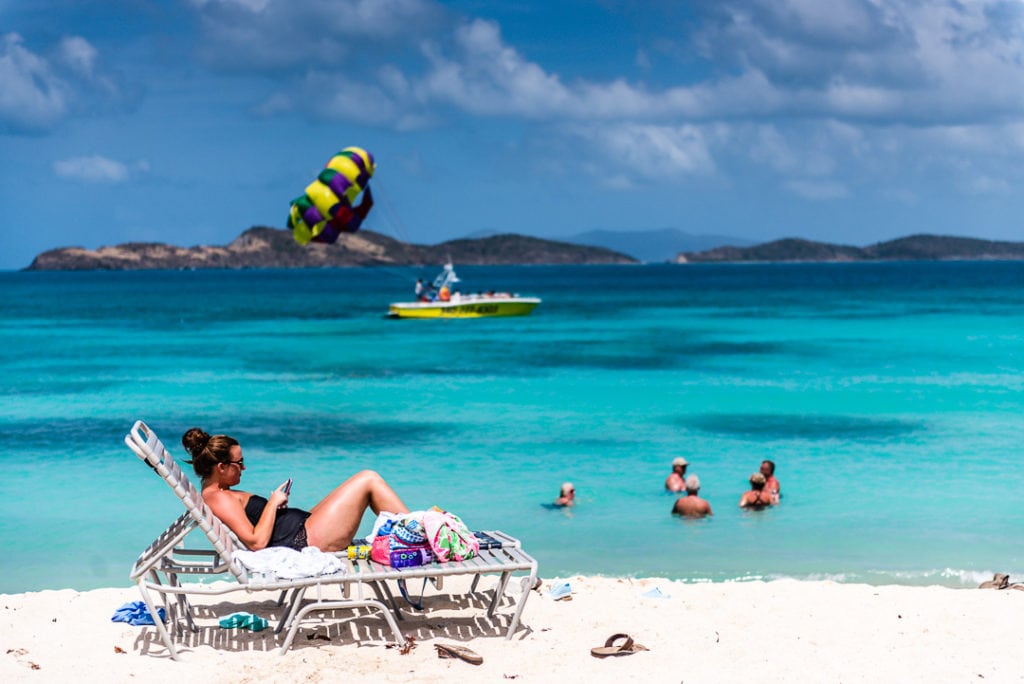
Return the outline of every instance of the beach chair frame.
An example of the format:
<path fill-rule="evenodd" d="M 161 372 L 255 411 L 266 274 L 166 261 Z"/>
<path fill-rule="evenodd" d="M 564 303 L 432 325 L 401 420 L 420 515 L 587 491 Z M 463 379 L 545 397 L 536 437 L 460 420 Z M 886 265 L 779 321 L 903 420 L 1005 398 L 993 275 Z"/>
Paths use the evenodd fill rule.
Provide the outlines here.
<path fill-rule="evenodd" d="M 475 592 L 483 574 L 499 574 L 496 590 L 486 613 L 492 618 L 513 574 L 522 573 L 520 598 L 513 600 L 514 608 L 505 636 L 510 640 L 517 627 L 531 589 L 537 581 L 537 561 L 523 551 L 518 540 L 500 531 L 487 531 L 492 543 L 481 549 L 479 556 L 460 562 L 437 563 L 398 570 L 369 560 L 349 560 L 346 554 L 339 554 L 347 572 L 287 581 L 250 572 L 234 556 L 234 551 L 246 548 L 232 531 L 212 513 L 199 492 L 156 435 L 142 420 L 136 421 L 124 440 L 127 446 L 169 485 L 187 509 L 139 555 L 130 572 L 151 615 L 157 616 L 157 596 L 167 612 L 167 624 L 174 626 L 178 635 L 184 627 L 197 631 L 189 595 L 226 595 L 233 592 L 281 591 L 282 616 L 274 632 L 288 630 L 279 650 L 282 655 L 288 651 L 303 620 L 313 613 L 365 608 L 380 612 L 399 646 L 406 642 L 398 627 L 402 611 L 386 582 L 421 578 L 433 580 L 439 589 L 445 576 L 474 574 L 470 592 Z M 180 655 L 166 624 L 155 618 L 155 628 L 172 658 L 178 660 Z M 213 549 L 190 549 L 183 546 L 186 537 L 197 528 L 202 531 Z M 180 577 L 189 575 L 221 578 L 228 581 L 211 585 L 198 582 L 183 583 Z M 336 586 L 343 592 L 340 599 L 323 598 L 323 589 Z M 363 598 L 367 588 L 373 592 L 375 598 Z M 315 598 L 307 598 L 307 591 L 315 588 Z"/>

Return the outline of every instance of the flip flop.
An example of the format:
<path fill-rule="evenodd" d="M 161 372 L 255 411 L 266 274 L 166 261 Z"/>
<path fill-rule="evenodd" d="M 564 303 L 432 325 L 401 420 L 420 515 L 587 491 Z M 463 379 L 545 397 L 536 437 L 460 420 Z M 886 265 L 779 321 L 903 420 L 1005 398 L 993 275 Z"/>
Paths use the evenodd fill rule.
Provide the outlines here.
<path fill-rule="evenodd" d="M 221 619 L 219 622 L 220 627 L 225 628 L 247 628 L 253 631 L 261 631 L 267 628 L 269 623 L 266 619 L 254 614 L 242 612 L 238 612 Z"/>
<path fill-rule="evenodd" d="M 640 595 L 645 598 L 653 598 L 666 599 L 670 598 L 670 595 L 663 592 L 660 587 L 654 587 L 654 588 Z"/>
<path fill-rule="evenodd" d="M 609 637 L 606 641 L 604 647 L 595 647 L 591 649 L 592 656 L 600 658 L 611 656 L 629 655 L 636 652 L 650 650 L 642 645 L 635 643 L 632 638 L 628 634 L 618 633 Z M 621 644 L 615 645 L 615 641 L 623 640 Z"/>
<path fill-rule="evenodd" d="M 474 665 L 480 665 L 483 661 L 482 657 L 467 647 L 451 644 L 434 644 L 439 658 L 457 658 Z"/>

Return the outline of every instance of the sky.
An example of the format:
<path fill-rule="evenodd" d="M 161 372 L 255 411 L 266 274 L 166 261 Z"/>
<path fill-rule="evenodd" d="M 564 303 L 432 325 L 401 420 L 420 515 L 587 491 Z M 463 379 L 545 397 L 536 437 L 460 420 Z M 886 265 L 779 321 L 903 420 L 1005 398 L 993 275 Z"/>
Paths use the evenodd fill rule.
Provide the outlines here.
<path fill-rule="evenodd" d="M 453 0 L 0 0 L 0 269 L 23 269 L 40 251 L 69 245 L 90 248 L 132 241 L 224 245 L 253 225 L 285 227 L 288 206 L 336 152 L 352 144 L 370 150 L 378 165 L 371 184 L 377 203 L 363 227 L 403 240 L 429 245 L 487 230 L 556 238 L 591 230 L 636 231 L 673 228 L 689 233 L 727 235 L 758 242 L 793 236 L 859 246 L 919 232 L 1024 241 L 1024 3 L 1020 0 Z"/>

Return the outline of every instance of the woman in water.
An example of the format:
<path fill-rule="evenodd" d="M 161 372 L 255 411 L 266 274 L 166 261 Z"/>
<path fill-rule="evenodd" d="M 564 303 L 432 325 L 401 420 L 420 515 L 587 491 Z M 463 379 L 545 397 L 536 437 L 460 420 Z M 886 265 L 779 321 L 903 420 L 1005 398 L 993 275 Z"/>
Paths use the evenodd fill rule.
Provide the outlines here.
<path fill-rule="evenodd" d="M 766 479 L 762 473 L 758 472 L 751 475 L 749 481 L 752 488 L 742 494 L 739 504 L 740 508 L 751 508 L 755 510 L 760 510 L 764 508 L 778 503 L 778 499 L 765 489 Z"/>
<path fill-rule="evenodd" d="M 553 503 L 552 505 L 556 507 L 574 507 L 575 491 L 573 484 L 568 482 L 562 484 L 560 489 L 559 496 Z"/>
<path fill-rule="evenodd" d="M 398 496 L 375 471 L 365 470 L 354 475 L 335 489 L 309 511 L 287 507 L 289 482 L 283 484 L 271 493 L 269 500 L 259 495 L 234 489 L 238 485 L 245 466 L 241 448 L 237 440 L 227 435 L 210 435 L 199 428 L 191 428 L 182 436 L 182 443 L 193 459 L 190 463 L 202 481 L 202 497 L 213 513 L 232 530 L 249 549 L 257 550 L 272 546 L 284 546 L 300 550 L 309 545 L 326 552 L 346 550 L 355 535 L 365 510 L 369 507 L 375 514 L 380 512 L 405 513 L 409 510 Z"/>

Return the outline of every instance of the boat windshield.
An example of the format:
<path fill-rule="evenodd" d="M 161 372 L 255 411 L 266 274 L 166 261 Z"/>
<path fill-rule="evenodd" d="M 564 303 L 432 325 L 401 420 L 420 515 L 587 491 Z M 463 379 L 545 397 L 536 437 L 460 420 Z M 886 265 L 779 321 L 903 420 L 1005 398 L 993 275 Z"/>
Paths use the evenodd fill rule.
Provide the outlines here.
<path fill-rule="evenodd" d="M 451 285 L 460 281 L 454 271 L 453 266 L 450 262 L 444 265 L 444 269 L 435 279 L 433 283 L 433 288 L 439 291 L 442 287 Z"/>

